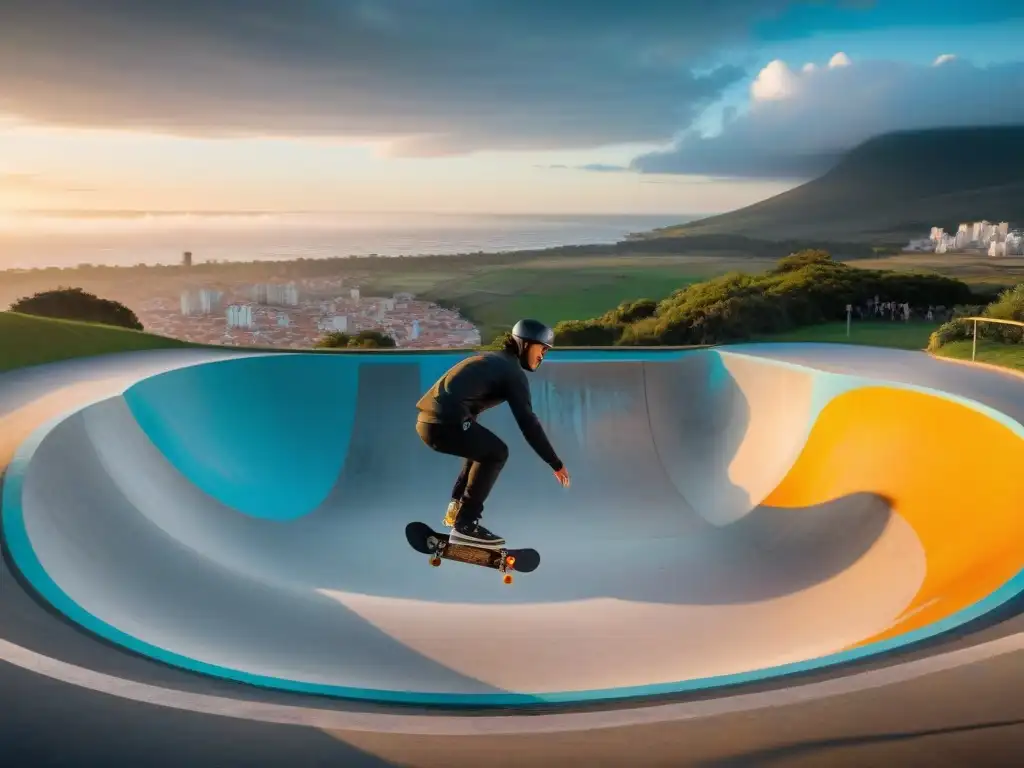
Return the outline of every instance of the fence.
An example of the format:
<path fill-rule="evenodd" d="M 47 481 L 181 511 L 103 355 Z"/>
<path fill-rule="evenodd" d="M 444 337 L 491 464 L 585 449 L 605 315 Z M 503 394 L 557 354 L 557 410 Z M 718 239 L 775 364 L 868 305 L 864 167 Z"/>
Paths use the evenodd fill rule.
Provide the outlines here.
<path fill-rule="evenodd" d="M 972 355 L 971 360 L 974 361 L 976 357 L 978 325 L 979 322 L 987 322 L 1006 325 L 1016 326 L 1024 328 L 1024 322 L 1012 320 L 1008 320 L 985 317 L 967 317 L 961 319 L 973 321 L 972 350 Z"/>

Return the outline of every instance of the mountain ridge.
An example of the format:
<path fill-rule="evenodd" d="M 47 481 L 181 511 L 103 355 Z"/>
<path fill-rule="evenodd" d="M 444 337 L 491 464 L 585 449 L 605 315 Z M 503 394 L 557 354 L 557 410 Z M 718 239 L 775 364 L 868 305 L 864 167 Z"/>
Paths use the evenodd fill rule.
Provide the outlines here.
<path fill-rule="evenodd" d="M 737 210 L 646 233 L 645 237 L 656 238 L 701 235 L 739 235 L 767 239 L 820 238 L 860 242 L 893 243 L 926 236 L 933 225 L 954 230 L 961 221 L 986 220 L 1024 224 L 1024 125 L 991 127 L 947 128 L 892 132 L 873 137 L 849 151 L 825 174 L 780 194 Z"/>

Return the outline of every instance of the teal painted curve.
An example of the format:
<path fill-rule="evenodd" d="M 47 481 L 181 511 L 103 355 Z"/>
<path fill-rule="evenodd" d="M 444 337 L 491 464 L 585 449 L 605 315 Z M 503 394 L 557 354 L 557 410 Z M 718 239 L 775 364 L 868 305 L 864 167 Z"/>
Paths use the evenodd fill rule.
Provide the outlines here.
<path fill-rule="evenodd" d="M 360 356 L 277 355 L 238 358 L 180 368 L 146 378 L 128 388 L 123 396 L 138 425 L 167 460 L 196 487 L 227 506 L 251 517 L 281 521 L 294 520 L 314 510 L 326 498 L 345 462 L 354 418 L 359 365 L 371 363 Z"/>
<path fill-rule="evenodd" d="M 32 587 L 57 610 L 89 632 L 139 654 L 184 670 L 263 688 L 370 702 L 456 708 L 523 707 L 540 704 L 577 704 L 634 700 L 648 697 L 697 692 L 756 682 L 772 681 L 797 674 L 822 670 L 900 649 L 943 635 L 985 616 L 1024 593 L 1024 569 L 988 596 L 940 621 L 884 641 L 817 658 L 740 673 L 637 686 L 538 693 L 461 694 L 364 688 L 316 684 L 283 678 L 252 674 L 221 666 L 209 664 L 148 643 L 123 632 L 81 607 L 54 582 L 35 554 L 25 524 L 21 492 L 34 455 L 55 427 L 83 405 L 38 427 L 18 448 L 6 473 L 2 496 L 2 530 L 14 564 Z M 851 380 L 836 383 L 837 390 L 845 391 L 863 386 L 890 386 L 944 396 L 995 418 L 998 412 L 970 399 L 922 387 L 829 373 L 826 377 Z M 1003 413 L 999 419 L 1024 440 L 1024 426 Z M 760 358 L 767 365 L 783 364 Z"/>

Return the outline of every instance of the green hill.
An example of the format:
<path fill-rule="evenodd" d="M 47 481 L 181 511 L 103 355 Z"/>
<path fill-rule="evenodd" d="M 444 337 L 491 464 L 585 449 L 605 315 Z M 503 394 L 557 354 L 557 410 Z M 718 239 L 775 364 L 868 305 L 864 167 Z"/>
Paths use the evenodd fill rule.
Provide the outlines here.
<path fill-rule="evenodd" d="M 851 150 L 836 166 L 822 176 L 779 195 L 735 211 L 648 233 L 653 238 L 704 235 L 738 235 L 769 239 L 823 239 L 892 244 L 927 235 L 933 225 L 955 230 L 959 222 L 986 219 L 1024 226 L 1024 126 L 925 130 L 891 133 L 876 137 Z"/>
<path fill-rule="evenodd" d="M 202 346 L 153 334 L 105 325 L 40 317 L 0 310 L 0 372 L 37 364 L 110 353 L 157 349 Z"/>

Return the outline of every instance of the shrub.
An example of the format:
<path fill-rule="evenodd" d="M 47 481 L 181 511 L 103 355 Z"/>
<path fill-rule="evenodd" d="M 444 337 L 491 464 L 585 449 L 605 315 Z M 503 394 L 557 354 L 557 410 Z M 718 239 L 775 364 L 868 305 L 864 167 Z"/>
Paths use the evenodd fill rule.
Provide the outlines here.
<path fill-rule="evenodd" d="M 504 332 L 497 334 L 490 343 L 480 345 L 479 349 L 483 351 L 499 351 L 505 348 L 505 347 L 512 339 L 511 331 L 504 331 Z"/>
<path fill-rule="evenodd" d="M 1024 322 L 1024 282 L 999 294 L 998 298 L 985 309 L 984 316 L 1000 319 Z M 979 336 L 982 332 L 981 325 L 985 326 L 985 336 L 999 342 L 1006 343 L 1020 343 L 1024 337 L 1024 327 L 989 323 L 979 324 Z"/>
<path fill-rule="evenodd" d="M 846 266 L 832 260 L 831 255 L 826 251 L 818 249 L 805 249 L 793 253 L 779 260 L 778 264 L 770 273 L 775 274 L 780 274 L 801 269 L 807 266 L 818 264 L 826 264 L 830 266 Z"/>
<path fill-rule="evenodd" d="M 622 326 L 616 325 L 609 325 L 596 320 L 584 321 L 562 321 L 553 328 L 555 335 L 555 342 L 557 346 L 610 346 L 615 344 L 621 332 Z"/>
<path fill-rule="evenodd" d="M 353 335 L 342 332 L 334 331 L 326 333 L 317 341 L 316 346 L 320 348 L 394 348 L 397 344 L 391 336 L 381 332 L 372 330 L 365 330 Z"/>
<path fill-rule="evenodd" d="M 608 325 L 615 325 L 631 323 L 655 315 L 659 304 L 651 299 L 638 299 L 640 300 L 622 302 L 614 309 L 601 316 L 599 320 Z"/>
<path fill-rule="evenodd" d="M 346 333 L 338 331 L 333 331 L 324 334 L 316 343 L 316 346 L 322 348 L 343 348 L 348 347 L 352 337 Z"/>
<path fill-rule="evenodd" d="M 973 298 L 970 288 L 962 282 L 938 275 L 901 273 L 858 269 L 832 260 L 827 251 L 808 249 L 783 258 L 775 269 L 763 275 L 734 272 L 677 290 L 658 303 L 648 300 L 625 302 L 595 319 L 560 323 L 557 329 L 569 345 L 594 345 L 715 344 L 785 331 L 800 326 L 844 319 L 847 304 L 862 305 L 871 300 L 907 302 L 916 307 L 964 304 Z"/>
<path fill-rule="evenodd" d="M 959 319 L 955 319 L 943 324 L 930 335 L 927 349 L 934 352 L 944 345 L 952 342 L 964 340 L 971 337 L 973 331 L 971 323 L 965 320 Z"/>
<path fill-rule="evenodd" d="M 940 326 L 932 335 L 929 341 L 929 350 L 934 351 L 951 342 L 971 338 L 974 332 L 974 323 L 964 318 L 971 317 L 987 317 L 1024 322 L 1024 282 L 1012 288 L 1002 291 L 992 303 L 987 306 L 961 304 L 954 307 L 953 320 Z M 979 338 L 999 343 L 1021 343 L 1024 339 L 1024 327 L 994 323 L 978 322 L 977 333 Z"/>

